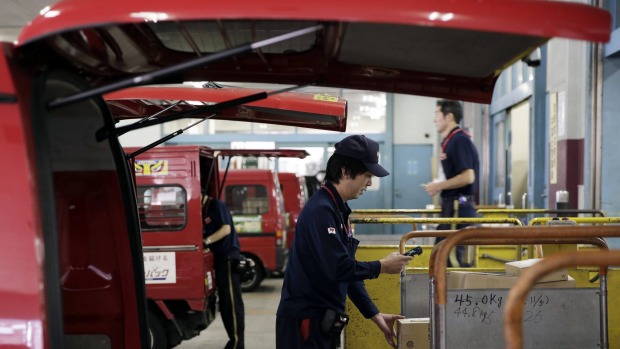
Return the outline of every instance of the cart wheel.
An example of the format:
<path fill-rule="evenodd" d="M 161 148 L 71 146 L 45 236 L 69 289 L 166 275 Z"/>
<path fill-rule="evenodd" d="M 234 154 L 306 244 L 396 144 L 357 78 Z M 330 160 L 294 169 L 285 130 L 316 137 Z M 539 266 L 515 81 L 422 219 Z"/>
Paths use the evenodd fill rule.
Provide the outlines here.
<path fill-rule="evenodd" d="M 148 314 L 148 318 L 149 338 L 150 349 L 167 349 L 167 338 L 165 329 L 162 323 L 160 318 L 153 312 L 149 310 Z"/>
<path fill-rule="evenodd" d="M 265 277 L 262 265 L 255 257 L 250 256 L 246 256 L 245 255 L 246 259 L 250 259 L 254 261 L 254 266 L 253 268 L 254 272 L 254 276 L 246 282 L 242 282 L 241 286 L 242 292 L 251 292 L 257 289 L 260 285 Z"/>

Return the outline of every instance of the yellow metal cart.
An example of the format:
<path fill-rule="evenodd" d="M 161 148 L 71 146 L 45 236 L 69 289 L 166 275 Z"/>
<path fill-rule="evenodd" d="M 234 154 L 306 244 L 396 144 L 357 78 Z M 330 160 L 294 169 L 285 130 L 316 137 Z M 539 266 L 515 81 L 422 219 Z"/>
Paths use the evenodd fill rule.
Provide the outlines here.
<path fill-rule="evenodd" d="M 469 328 L 458 321 L 459 315 L 449 311 L 446 271 L 448 253 L 450 249 L 459 244 L 465 244 L 472 239 L 516 238 L 520 239 L 537 238 L 553 238 L 575 244 L 576 239 L 598 237 L 620 237 L 620 226 L 580 226 L 552 227 L 521 227 L 497 229 L 483 228 L 464 229 L 456 232 L 435 247 L 430 261 L 429 272 L 432 299 L 434 303 L 431 308 L 433 336 L 433 348 L 454 348 L 454 341 L 464 343 L 489 335 L 489 323 L 481 323 L 482 328 Z M 600 305 L 592 304 L 602 302 L 599 297 L 603 289 L 606 293 L 606 279 L 601 279 L 601 289 L 570 289 L 565 294 L 554 296 L 548 293 L 540 295 L 547 303 L 551 299 L 568 299 L 570 303 L 561 303 L 547 307 L 550 318 L 560 325 L 560 330 L 571 327 L 571 331 L 563 331 L 562 337 L 551 335 L 551 327 L 545 328 L 541 325 L 532 333 L 538 336 L 529 336 L 528 339 L 543 341 L 542 346 L 546 348 L 607 348 L 607 334 L 606 313 Z M 572 319 L 565 313 L 553 312 L 568 309 L 579 312 L 589 309 L 588 314 L 594 313 L 594 309 L 599 309 L 600 324 L 590 321 L 580 323 L 581 328 L 587 327 L 583 332 L 576 332 L 574 323 L 562 323 Z M 492 342 L 491 348 L 500 347 L 501 336 L 496 334 L 472 347 L 485 348 L 484 343 Z M 480 296 L 478 294 L 449 294 L 452 300 L 469 295 L 471 300 Z M 504 311 L 497 302 L 491 306 L 497 306 L 497 312 Z M 479 314 L 490 314 L 482 309 Z M 549 292 L 560 292 L 561 289 L 555 289 Z M 568 346 L 566 341 L 573 343 Z M 471 321 L 472 325 L 477 321 Z"/>
<path fill-rule="evenodd" d="M 345 335 L 344 346 L 349 349 L 382 348 L 389 348 L 384 339 L 373 334 L 376 329 L 374 324 L 364 319 L 351 302 L 347 299 L 347 312 L 351 318 L 350 324 L 345 328 Z M 358 212 L 358 216 L 352 215 L 351 219 L 352 223 L 365 224 L 371 223 L 376 224 L 418 224 L 463 223 L 484 224 L 502 224 L 510 226 L 521 226 L 521 221 L 515 218 L 461 218 L 419 217 L 384 217 L 364 217 Z M 382 311 L 390 313 L 400 313 L 400 281 L 398 276 L 392 275 L 383 275 L 378 279 L 365 281 L 368 291 L 371 297 Z M 398 239 L 392 245 L 380 244 L 365 245 L 362 241 L 356 256 L 358 260 L 376 260 L 384 256 L 388 253 L 398 251 Z M 422 256 L 417 256 L 409 266 L 427 269 L 428 265 L 428 260 L 432 246 L 422 246 L 425 251 Z M 455 231 L 416 230 L 416 236 L 421 238 L 428 237 L 448 236 Z"/>
<path fill-rule="evenodd" d="M 523 331 L 523 319 L 524 307 L 527 302 L 527 297 L 534 283 L 542 277 L 550 272 L 563 267 L 568 267 L 582 265 L 595 265 L 599 266 L 602 280 L 606 280 L 607 274 L 607 267 L 610 265 L 620 265 L 620 251 L 595 252 L 591 251 L 585 252 L 574 252 L 558 254 L 538 263 L 525 272 L 524 272 L 515 285 L 509 292 L 504 314 L 504 334 L 505 348 L 510 349 L 522 349 L 524 340 Z M 605 313 L 604 311 L 607 307 L 607 289 L 602 287 L 607 282 L 601 282 L 600 299 L 601 297 L 601 323 L 606 325 Z M 607 348 L 606 336 L 608 328 L 605 326 L 601 328 L 601 348 Z M 577 326 L 578 329 L 583 326 Z"/>

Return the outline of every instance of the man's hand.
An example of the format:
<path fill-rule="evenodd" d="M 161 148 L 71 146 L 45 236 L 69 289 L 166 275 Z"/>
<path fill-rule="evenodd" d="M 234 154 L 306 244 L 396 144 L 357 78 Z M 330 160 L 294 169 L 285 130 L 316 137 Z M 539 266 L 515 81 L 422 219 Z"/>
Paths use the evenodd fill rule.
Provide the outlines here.
<path fill-rule="evenodd" d="M 430 182 L 424 185 L 423 184 L 424 189 L 427 193 L 428 195 L 433 196 L 440 192 L 443 189 L 440 187 L 440 183 L 442 182 Z"/>
<path fill-rule="evenodd" d="M 379 313 L 371 318 L 382 331 L 388 343 L 392 348 L 397 348 L 397 341 L 396 339 L 397 335 L 394 324 L 396 320 L 400 319 L 404 319 L 405 317 L 401 315 Z"/>
<path fill-rule="evenodd" d="M 396 274 L 401 272 L 405 267 L 414 257 L 402 255 L 397 252 L 393 252 L 384 258 L 380 260 L 381 266 L 381 273 Z"/>

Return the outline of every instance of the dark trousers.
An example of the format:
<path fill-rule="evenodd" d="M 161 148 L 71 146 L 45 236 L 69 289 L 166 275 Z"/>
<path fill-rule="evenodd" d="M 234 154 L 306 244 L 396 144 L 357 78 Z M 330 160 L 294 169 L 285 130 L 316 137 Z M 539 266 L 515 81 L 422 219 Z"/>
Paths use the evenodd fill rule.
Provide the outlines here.
<path fill-rule="evenodd" d="M 321 319 L 317 318 L 307 319 L 293 318 L 277 316 L 276 321 L 276 349 L 335 349 L 339 347 L 340 341 L 340 336 L 330 336 L 322 334 L 320 328 Z"/>
<path fill-rule="evenodd" d="M 215 265 L 215 273 L 217 289 L 219 301 L 219 310 L 224 326 L 229 338 L 229 340 L 224 349 L 244 349 L 244 306 L 241 293 L 241 286 L 240 275 L 233 271 L 232 261 L 228 258 L 222 259 L 216 258 Z"/>
<path fill-rule="evenodd" d="M 472 200 L 459 204 L 458 217 L 469 217 L 473 218 L 477 217 L 476 209 Z M 455 217 L 454 206 L 454 199 L 444 199 L 442 202 L 442 208 L 441 217 L 453 218 Z M 456 256 L 461 268 L 462 267 L 470 267 L 466 257 L 466 246 L 460 245 L 456 247 Z M 453 226 L 450 224 L 439 224 L 436 230 L 452 230 Z M 462 229 L 473 224 L 457 224 L 455 229 Z M 435 244 L 445 239 L 437 237 Z M 454 267 L 449 259 L 448 261 L 448 267 Z"/>

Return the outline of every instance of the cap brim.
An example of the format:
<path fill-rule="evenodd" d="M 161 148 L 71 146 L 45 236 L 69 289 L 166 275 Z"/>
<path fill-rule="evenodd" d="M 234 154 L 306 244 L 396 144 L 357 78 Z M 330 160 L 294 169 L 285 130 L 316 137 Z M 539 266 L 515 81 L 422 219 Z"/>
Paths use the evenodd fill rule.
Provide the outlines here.
<path fill-rule="evenodd" d="M 390 173 L 381 166 L 381 165 L 373 163 L 364 163 L 364 164 L 370 173 L 371 172 L 374 176 L 379 177 L 384 177 L 389 175 Z"/>

